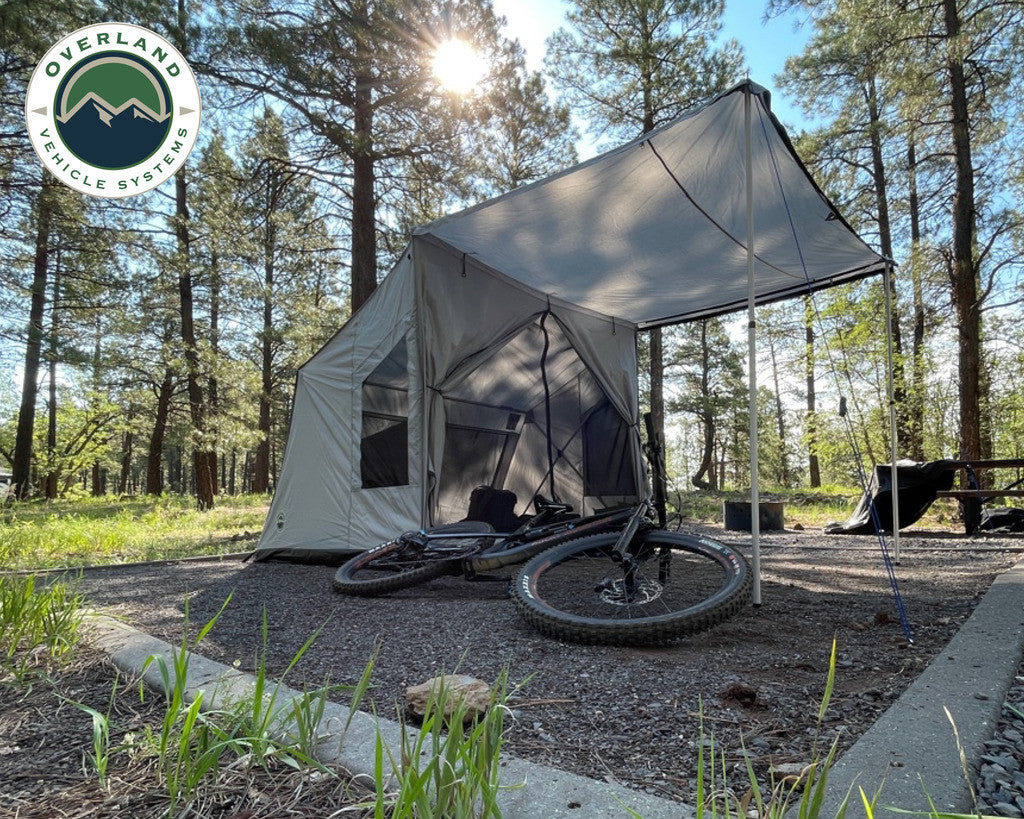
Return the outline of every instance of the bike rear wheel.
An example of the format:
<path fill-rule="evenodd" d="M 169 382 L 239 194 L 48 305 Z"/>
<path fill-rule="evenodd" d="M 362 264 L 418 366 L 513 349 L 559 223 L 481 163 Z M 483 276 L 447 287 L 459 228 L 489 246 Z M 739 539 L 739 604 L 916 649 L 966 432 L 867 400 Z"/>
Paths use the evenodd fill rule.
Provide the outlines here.
<path fill-rule="evenodd" d="M 337 570 L 333 583 L 335 590 L 350 595 L 373 596 L 413 586 L 447 574 L 457 573 L 461 565 L 461 557 L 467 552 L 478 550 L 483 539 L 424 540 L 411 532 L 356 555 L 345 563 Z M 461 522 L 431 529 L 432 535 L 447 532 L 485 535 L 491 528 L 488 524 L 476 522 Z"/>
<path fill-rule="evenodd" d="M 412 586 L 442 576 L 449 571 L 448 561 L 438 559 L 422 546 L 404 538 L 400 537 L 354 556 L 338 569 L 333 582 L 335 590 L 349 595 L 372 596 Z"/>
<path fill-rule="evenodd" d="M 748 603 L 753 580 L 745 558 L 732 548 L 708 539 L 655 529 L 641 533 L 634 551 L 636 557 L 635 572 L 628 578 L 622 564 L 611 559 L 619 533 L 607 533 L 571 540 L 537 555 L 523 566 L 512 589 L 518 611 L 530 624 L 546 635 L 585 644 L 634 645 L 663 644 L 707 629 L 734 615 Z"/>

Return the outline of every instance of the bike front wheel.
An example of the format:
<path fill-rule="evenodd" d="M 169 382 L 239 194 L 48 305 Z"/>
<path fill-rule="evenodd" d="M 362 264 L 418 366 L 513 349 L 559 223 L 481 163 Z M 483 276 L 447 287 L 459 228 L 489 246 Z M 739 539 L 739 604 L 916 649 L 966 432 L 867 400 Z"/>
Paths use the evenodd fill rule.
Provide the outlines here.
<path fill-rule="evenodd" d="M 641 533 L 633 550 L 635 557 L 632 570 L 627 571 L 628 564 L 613 560 L 618 533 L 607 533 L 571 540 L 537 555 L 523 566 L 513 587 L 513 596 L 520 614 L 533 626 L 548 636 L 588 644 L 627 645 L 659 645 L 705 630 L 735 615 L 749 600 L 753 578 L 744 556 L 728 546 L 705 538 L 654 529 Z"/>

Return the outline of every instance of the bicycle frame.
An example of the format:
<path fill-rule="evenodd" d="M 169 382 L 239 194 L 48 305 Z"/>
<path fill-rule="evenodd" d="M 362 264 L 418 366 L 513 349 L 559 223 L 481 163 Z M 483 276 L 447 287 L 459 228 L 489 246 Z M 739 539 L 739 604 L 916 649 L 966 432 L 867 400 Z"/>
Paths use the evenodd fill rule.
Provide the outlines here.
<path fill-rule="evenodd" d="M 544 514 L 538 515 L 513 532 L 498 532 L 476 531 L 446 533 L 422 529 L 417 532 L 406 533 L 402 537 L 426 547 L 442 551 L 446 548 L 438 541 L 483 540 L 493 541 L 492 545 L 463 556 L 468 560 L 476 554 L 486 554 L 510 548 L 510 544 L 541 543 L 549 539 L 553 541 L 564 539 L 567 533 L 573 536 L 588 534 L 598 529 L 612 528 L 631 519 L 636 513 L 638 507 L 630 506 L 589 516 L 545 523 L 534 522 Z M 457 547 L 453 546 L 450 550 L 455 551 Z"/>

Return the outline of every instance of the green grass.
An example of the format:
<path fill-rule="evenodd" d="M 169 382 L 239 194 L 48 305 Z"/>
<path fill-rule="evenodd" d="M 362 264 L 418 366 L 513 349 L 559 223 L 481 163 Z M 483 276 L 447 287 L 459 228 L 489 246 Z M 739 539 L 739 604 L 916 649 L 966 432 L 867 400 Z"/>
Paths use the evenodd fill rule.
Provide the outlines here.
<path fill-rule="evenodd" d="M 502 789 L 520 787 L 500 784 L 500 755 L 504 737 L 508 698 L 519 689 L 510 692 L 506 667 L 492 686 L 490 706 L 483 715 L 471 720 L 467 718 L 467 707 L 464 699 L 457 700 L 449 716 L 445 717 L 449 695 L 442 682 L 430 695 L 419 731 L 410 731 L 403 717 L 400 759 L 395 758 L 378 731 L 375 748 L 375 778 L 377 797 L 372 807 L 374 819 L 502 819 L 496 798 Z M 388 783 L 384 763 L 385 754 L 397 781 Z"/>
<path fill-rule="evenodd" d="M 806 528 L 820 528 L 828 522 L 846 520 L 854 509 L 860 496 L 860 491 L 854 488 L 830 488 L 812 492 L 788 490 L 772 491 L 762 489 L 760 498 L 764 501 L 782 501 L 785 505 L 785 526 L 790 529 L 797 523 Z M 721 525 L 723 517 L 723 501 L 749 501 L 749 493 L 737 491 L 695 491 L 669 492 L 669 505 L 688 520 Z"/>
<path fill-rule="evenodd" d="M 0 681 L 9 675 L 18 680 L 24 680 L 37 673 L 46 673 L 49 668 L 70 656 L 78 642 L 80 625 L 83 617 L 81 595 L 72 587 L 58 582 L 45 587 L 37 585 L 35 576 L 0 576 Z"/>
<path fill-rule="evenodd" d="M 218 497 L 216 509 L 198 512 L 192 499 L 175 496 L 114 501 L 102 498 L 71 501 L 41 501 L 16 504 L 0 512 L 0 565 L 10 569 L 37 569 L 70 566 L 85 566 L 230 553 L 252 548 L 254 536 L 260 532 L 267 510 L 268 498 L 261 496 Z"/>

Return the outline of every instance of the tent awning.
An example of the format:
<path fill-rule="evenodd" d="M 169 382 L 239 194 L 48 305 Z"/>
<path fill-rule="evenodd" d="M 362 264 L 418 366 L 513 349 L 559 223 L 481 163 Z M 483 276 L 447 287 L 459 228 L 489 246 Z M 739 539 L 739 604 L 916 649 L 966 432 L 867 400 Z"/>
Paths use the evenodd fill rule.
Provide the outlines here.
<path fill-rule="evenodd" d="M 768 91 L 748 81 L 640 139 L 543 180 L 419 228 L 416 235 L 431 236 L 542 294 L 647 328 L 735 311 L 747 304 L 746 201 L 743 102 L 748 89 L 753 97 L 752 153 L 755 244 L 754 300 L 764 303 L 882 272 L 887 262 L 856 235 L 810 177 L 770 108 Z"/>

